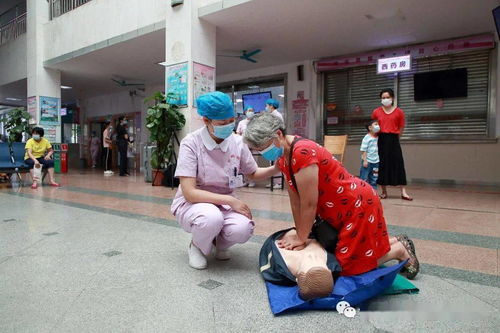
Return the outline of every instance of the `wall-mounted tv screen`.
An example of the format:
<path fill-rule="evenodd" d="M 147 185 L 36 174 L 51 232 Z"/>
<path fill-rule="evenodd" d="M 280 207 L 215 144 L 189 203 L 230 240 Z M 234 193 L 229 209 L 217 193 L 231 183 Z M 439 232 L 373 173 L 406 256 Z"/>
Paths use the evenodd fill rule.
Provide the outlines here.
<path fill-rule="evenodd" d="M 498 36 L 500 37 L 500 6 L 499 6 L 492 10 L 493 14 L 493 15 L 497 31 Z"/>
<path fill-rule="evenodd" d="M 255 112 L 260 112 L 264 110 L 265 110 L 266 104 L 266 100 L 270 98 L 272 98 L 272 94 L 269 90 L 268 92 L 263 92 L 247 94 L 243 94 L 242 97 L 243 103 L 243 107 L 244 111 L 248 106 L 254 107 L 253 108 Z"/>
<path fill-rule="evenodd" d="M 467 97 L 467 68 L 456 69 L 414 74 L 414 100 L 419 101 L 433 99 Z"/>

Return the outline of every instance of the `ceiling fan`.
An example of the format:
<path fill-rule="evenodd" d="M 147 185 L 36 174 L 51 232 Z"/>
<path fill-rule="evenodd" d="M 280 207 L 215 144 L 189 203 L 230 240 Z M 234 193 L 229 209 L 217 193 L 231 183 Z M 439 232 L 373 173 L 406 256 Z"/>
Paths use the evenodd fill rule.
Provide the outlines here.
<path fill-rule="evenodd" d="M 258 54 L 263 50 L 260 49 L 256 49 L 252 51 L 243 50 L 241 51 L 241 55 L 218 55 L 216 56 L 223 57 L 230 57 L 239 58 L 239 59 L 248 61 L 254 63 L 258 63 L 256 62 L 258 61 L 253 58 L 252 57 Z"/>
<path fill-rule="evenodd" d="M 124 87 L 133 86 L 144 86 L 144 83 L 131 83 L 126 81 L 125 79 L 121 78 L 111 78 L 111 80 L 120 86 Z"/>

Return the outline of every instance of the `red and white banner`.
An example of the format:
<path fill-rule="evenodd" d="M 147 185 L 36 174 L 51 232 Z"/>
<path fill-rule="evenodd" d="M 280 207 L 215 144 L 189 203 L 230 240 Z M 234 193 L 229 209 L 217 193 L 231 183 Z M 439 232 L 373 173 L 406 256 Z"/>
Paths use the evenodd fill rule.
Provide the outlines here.
<path fill-rule="evenodd" d="M 335 57 L 317 61 L 316 65 L 318 72 L 329 71 L 344 68 L 375 64 L 378 59 L 410 55 L 413 59 L 417 58 L 450 54 L 492 48 L 495 46 L 494 36 L 489 34 L 482 35 L 442 41 L 421 44 L 398 48 L 377 51 L 356 55 Z"/>
<path fill-rule="evenodd" d="M 307 126 L 308 128 L 307 116 L 307 112 L 309 104 L 309 100 L 304 98 L 304 91 L 298 91 L 297 95 L 297 99 L 293 100 L 292 104 L 293 124 L 294 134 L 303 137 L 307 137 L 308 133 Z"/>

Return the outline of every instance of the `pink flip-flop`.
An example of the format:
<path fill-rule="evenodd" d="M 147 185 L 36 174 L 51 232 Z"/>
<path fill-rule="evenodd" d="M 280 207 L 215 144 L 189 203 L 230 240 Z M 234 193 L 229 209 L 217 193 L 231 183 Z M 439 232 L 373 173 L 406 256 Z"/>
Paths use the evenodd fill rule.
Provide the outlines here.
<path fill-rule="evenodd" d="M 37 184 L 35 183 L 34 182 L 31 186 L 32 189 L 37 189 Z"/>
<path fill-rule="evenodd" d="M 56 183 L 50 183 L 50 186 L 55 187 L 60 187 L 60 184 Z"/>

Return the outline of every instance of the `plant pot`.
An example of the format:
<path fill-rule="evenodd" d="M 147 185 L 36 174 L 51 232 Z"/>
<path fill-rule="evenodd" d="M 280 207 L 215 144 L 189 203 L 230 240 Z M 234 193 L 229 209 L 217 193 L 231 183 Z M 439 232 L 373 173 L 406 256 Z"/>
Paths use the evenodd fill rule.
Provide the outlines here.
<path fill-rule="evenodd" d="M 164 170 L 160 169 L 153 169 L 152 173 L 152 177 L 153 181 L 152 186 L 162 186 L 164 177 Z"/>

